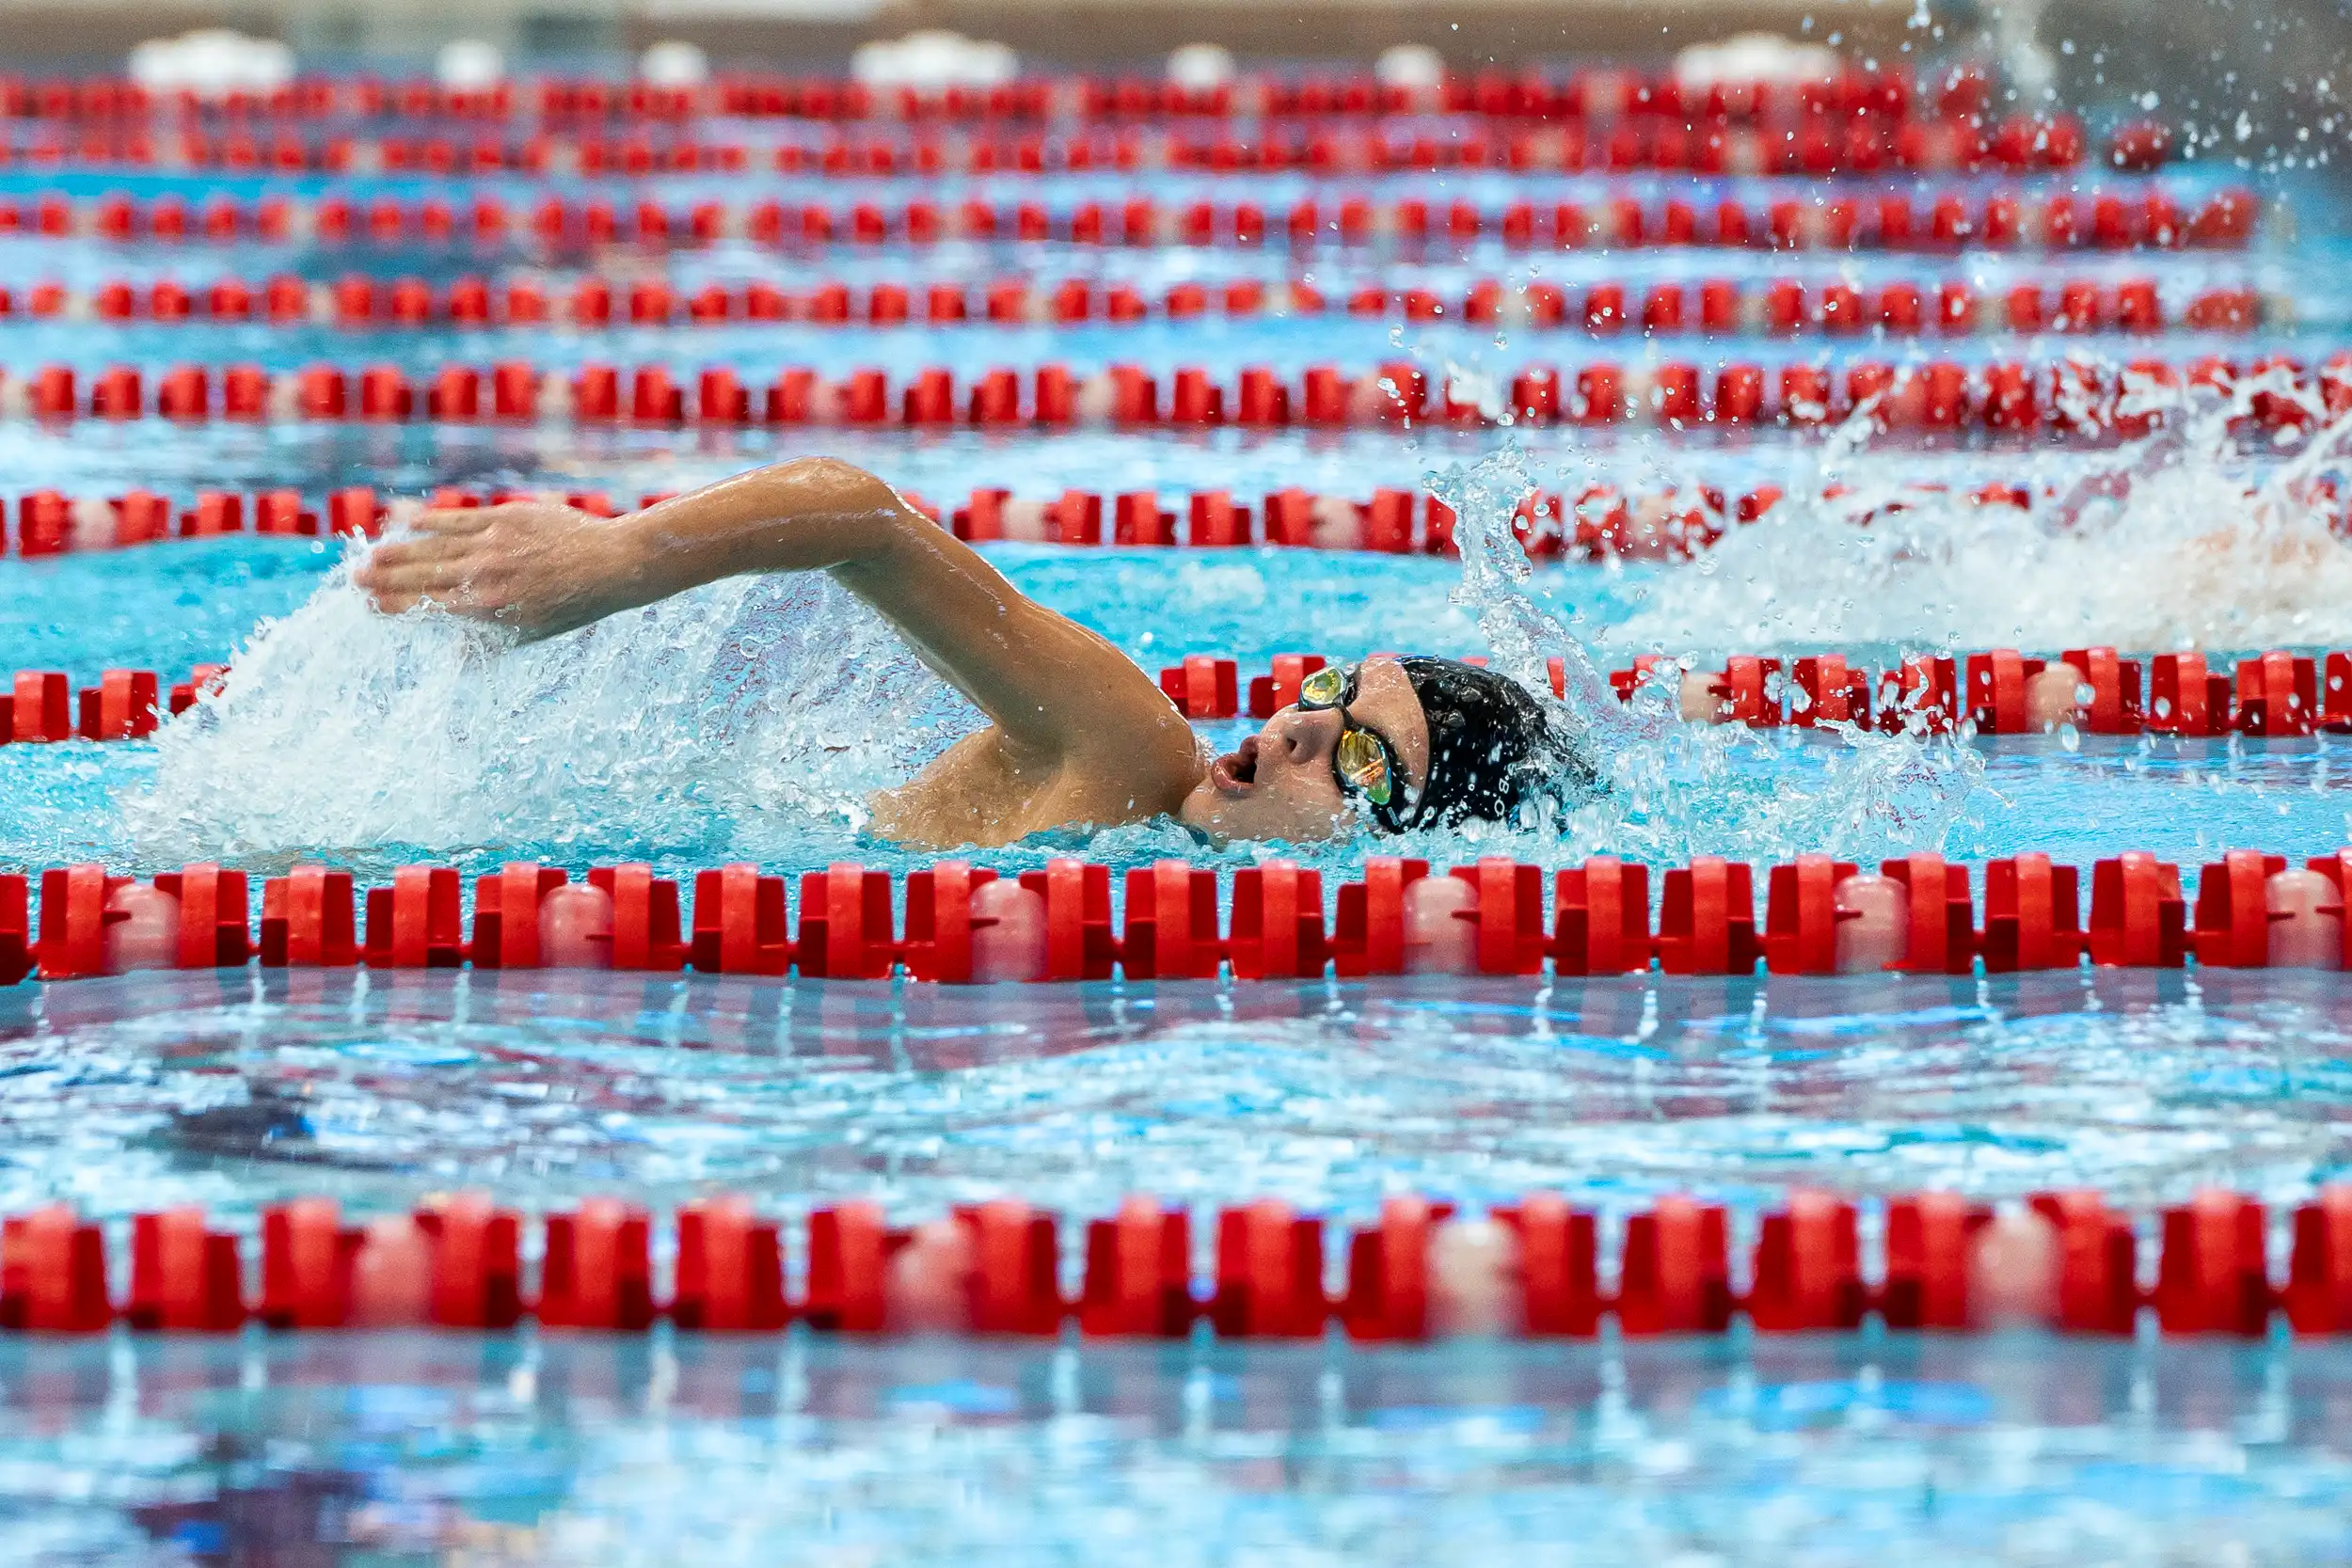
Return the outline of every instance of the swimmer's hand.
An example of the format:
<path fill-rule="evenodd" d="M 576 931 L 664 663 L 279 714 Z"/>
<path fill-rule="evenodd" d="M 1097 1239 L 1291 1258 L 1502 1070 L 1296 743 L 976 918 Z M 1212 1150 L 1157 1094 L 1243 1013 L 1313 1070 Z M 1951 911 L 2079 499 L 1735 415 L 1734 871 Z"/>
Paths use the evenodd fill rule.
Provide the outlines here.
<path fill-rule="evenodd" d="M 385 614 L 397 614 L 430 604 L 455 614 L 512 628 L 526 638 L 548 638 L 722 578 L 755 572 L 833 569 L 851 587 L 896 582 L 906 575 L 905 552 L 914 539 L 933 545 L 945 535 L 873 476 L 834 459 L 803 458 L 746 473 L 618 518 L 603 519 L 548 498 L 480 509 L 426 511 L 408 536 L 380 545 L 353 579 Z"/>
<path fill-rule="evenodd" d="M 644 600 L 628 590 L 637 566 L 621 520 L 601 518 L 555 500 L 528 500 L 484 508 L 426 511 L 414 522 L 412 536 L 378 545 L 353 578 L 383 614 L 400 614 L 429 604 L 458 615 L 507 626 L 531 639 L 560 635 Z"/>

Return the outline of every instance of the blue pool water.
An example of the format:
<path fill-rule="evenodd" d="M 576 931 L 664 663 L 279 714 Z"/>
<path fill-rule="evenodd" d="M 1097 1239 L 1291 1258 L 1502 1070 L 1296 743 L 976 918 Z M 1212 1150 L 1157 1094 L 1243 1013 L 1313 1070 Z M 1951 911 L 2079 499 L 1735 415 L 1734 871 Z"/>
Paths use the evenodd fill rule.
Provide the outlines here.
<path fill-rule="evenodd" d="M 264 1203 L 321 1191 L 367 1211 L 424 1192 L 483 1185 L 556 1206 L 618 1190 L 661 1207 L 711 1189 L 743 1190 L 782 1205 L 875 1195 L 915 1213 L 1007 1191 L 1095 1216 L 1135 1191 L 1213 1206 L 1267 1194 L 1345 1216 L 1406 1189 L 1480 1207 L 1552 1187 L 1616 1214 L 1670 1191 L 1704 1190 L 1752 1212 L 1790 1183 L 1885 1195 L 1944 1186 L 2001 1196 L 2089 1183 L 2131 1202 L 2178 1201 L 2202 1185 L 2231 1185 L 2285 1205 L 2352 1168 L 2344 1050 L 2352 1006 L 2331 976 L 2041 975 L 1987 981 L 1393 981 L 1227 988 L 1207 982 L 990 993 L 935 987 L 597 975 L 274 974 L 130 977 L 8 993 L 0 1022 L 10 1157 L 0 1196 L 12 1209 L 58 1194 L 106 1216 L 191 1201 L 247 1218 Z"/>
<path fill-rule="evenodd" d="M 1184 1567 L 1237 1562 L 1474 1564 L 1528 1556 L 1583 1564 L 1877 1564 L 1900 1552 L 1941 1563 L 2335 1563 L 2347 1560 L 2341 1433 L 2352 1370 L 2342 1350 L 1863 1338 L 1336 1354 L 1311 1348 L 961 1345 L 435 1338 L 373 1335 L 228 1346 L 189 1341 L 0 1351 L 8 1497 L 0 1542 L 23 1560 L 136 1562 L 289 1560 L 307 1544 L 349 1562 L 671 1562 L 823 1563 L 1077 1564 L 1136 1557 Z"/>
<path fill-rule="evenodd" d="M 912 1217 L 1002 1193 L 1087 1217 L 1138 1191 L 1204 1208 L 1271 1194 L 1347 1223 L 1408 1189 L 1476 1208 L 1549 1186 L 1620 1219 L 1668 1191 L 1726 1201 L 1741 1254 L 1759 1210 L 1793 1182 L 1867 1196 L 1946 1186 L 1994 1198 L 2087 1184 L 2140 1212 L 2222 1184 L 2284 1208 L 2352 1169 L 2352 987 L 2328 974 L 2074 974 L 1989 980 L 1121 983 L 1011 991 L 589 974 L 307 974 L 251 970 L 0 990 L 0 1212 L 65 1197 L 120 1231 L 134 1212 L 199 1202 L 237 1230 L 280 1197 L 323 1192 L 365 1213 L 473 1186 L 532 1210 L 617 1193 L 660 1209 L 723 1187 L 785 1215 L 851 1196 Z M 1529 1347 L 738 1343 L 662 1333 L 640 1343 L 548 1335 L 0 1342 L 0 1554 L 18 1560 L 1388 1563 L 2347 1562 L 2352 1363 L 2339 1347 L 1872 1336 Z M 542 484 L 633 499 L 822 445 L 949 506 L 974 487 L 1366 492 L 1465 467 L 1449 483 L 1784 486 L 1788 507 L 1697 564 L 1539 568 L 1523 597 L 1443 560 L 1279 552 L 993 550 L 1020 586 L 1153 668 L 1190 654 L 1478 652 L 1536 614 L 1597 656 L 2117 644 L 2134 651 L 2352 648 L 2352 557 L 2280 486 L 2297 456 L 2218 430 L 2119 455 L 1991 440 L 1844 447 L 1776 431 L 968 435 L 81 423 L 62 432 L 0 423 L 8 491 Z M 859 802 L 971 721 L 842 596 L 807 584 L 738 584 L 521 656 L 438 626 L 377 622 L 338 579 L 339 545 L 236 539 L 0 565 L 0 669 L 185 668 L 241 654 L 235 700 L 142 745 L 0 747 L 0 868 L 94 860 L 146 873 L 208 855 L 242 865 L 652 862 L 671 875 L 723 862 L 921 863 L 859 832 Z M 2313 856 L 2352 841 L 2345 741 L 2124 742 L 2066 735 L 1934 751 L 1820 736 L 1683 738 L 1559 839 L 1479 844 L 1551 864 L 1607 850 L 1665 863 L 1692 853 L 2098 857 L 2141 847 L 2191 866 L 2233 847 Z M 446 361 L 987 369 L 996 365 L 1422 363 L 1505 372 L 1529 360 L 1915 357 L 2057 351 L 2058 342 L 1610 341 L 1330 318 L 1066 330 L 771 328 L 439 333 L 0 323 L 0 365 Z M 2285 181 L 2254 251 L 2153 259 L 1626 254 L 1539 259 L 1546 278 L 2059 279 L 2159 274 L 2169 295 L 2250 284 L 2296 307 L 2260 335 L 2077 344 L 2124 356 L 2330 351 L 2346 320 L 2333 198 Z M 769 256 L 735 245 L 673 259 L 673 281 L 1077 275 L 1141 283 L 1293 274 L 1287 255 L 945 245 L 929 254 Z M 217 276 L 624 271 L 655 259 L 6 242 L 0 284 Z M 1328 295 L 1359 279 L 1448 288 L 1532 267 L 1489 243 L 1464 258 L 1333 252 L 1311 263 Z M 2030 515 L 1924 500 L 1857 528 L 1835 498 L 2000 478 L 2043 488 Z M 1075 849 L 1118 865 L 1203 850 L 1147 826 L 976 857 L 1009 868 Z M 1662 195 L 1668 181 L 1436 181 L 1445 197 Z M 1074 202 L 1126 183 L 1069 177 L 969 187 Z M 72 175 L 66 189 L 195 190 L 185 177 Z M 2258 513 L 2271 532 L 2224 549 L 2212 531 Z M 762 195 L 842 198 L 837 185 L 761 179 Z M 1230 194 L 1231 183 L 1154 179 L 1156 195 Z M 739 186 L 664 179 L 673 205 Z M 1270 207 L 1309 189 L 1282 176 L 1250 182 Z M 1335 870 L 1365 848 L 1295 850 Z M 1723 182 L 1756 201 L 1792 182 Z"/>

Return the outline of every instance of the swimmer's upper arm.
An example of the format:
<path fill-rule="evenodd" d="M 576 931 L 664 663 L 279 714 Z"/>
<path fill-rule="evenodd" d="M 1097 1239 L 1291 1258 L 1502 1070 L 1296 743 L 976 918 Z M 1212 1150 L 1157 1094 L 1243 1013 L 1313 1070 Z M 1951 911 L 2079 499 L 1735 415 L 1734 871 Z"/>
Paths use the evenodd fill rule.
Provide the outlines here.
<path fill-rule="evenodd" d="M 1190 727 L 1148 675 L 1106 640 L 1027 597 L 976 551 L 915 510 L 883 482 L 854 466 L 830 459 L 804 459 L 759 470 L 660 504 L 630 519 L 656 598 L 703 581 L 749 571 L 824 569 L 892 624 L 928 664 L 963 691 L 1018 746 L 1059 761 L 1102 761 L 1126 774 L 1166 772 L 1188 788 L 1197 752 Z"/>

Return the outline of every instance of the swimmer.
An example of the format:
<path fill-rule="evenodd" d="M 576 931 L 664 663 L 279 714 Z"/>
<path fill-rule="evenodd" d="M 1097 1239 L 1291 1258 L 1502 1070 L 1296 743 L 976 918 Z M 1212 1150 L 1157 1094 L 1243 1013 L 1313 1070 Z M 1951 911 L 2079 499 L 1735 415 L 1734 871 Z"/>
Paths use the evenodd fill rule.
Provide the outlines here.
<path fill-rule="evenodd" d="M 874 798 L 873 832 L 917 847 L 1001 846 L 1049 830 L 1105 828 L 1169 815 L 1210 840 L 1325 840 L 1362 823 L 1382 833 L 1518 818 L 1549 800 L 1576 800 L 1595 787 L 1595 775 L 1565 717 L 1508 678 L 1449 658 L 1378 657 L 1311 675 L 1298 697 L 1232 752 L 1211 758 L 1157 684 L 1104 639 L 1025 596 L 977 553 L 920 514 L 880 479 L 842 461 L 811 457 L 757 469 L 612 520 L 548 499 L 421 514 L 410 536 L 378 546 L 355 578 L 387 614 L 433 605 L 536 639 L 553 636 L 721 578 L 753 573 L 822 569 L 892 625 L 923 661 L 961 689 L 989 720 L 907 783 Z"/>

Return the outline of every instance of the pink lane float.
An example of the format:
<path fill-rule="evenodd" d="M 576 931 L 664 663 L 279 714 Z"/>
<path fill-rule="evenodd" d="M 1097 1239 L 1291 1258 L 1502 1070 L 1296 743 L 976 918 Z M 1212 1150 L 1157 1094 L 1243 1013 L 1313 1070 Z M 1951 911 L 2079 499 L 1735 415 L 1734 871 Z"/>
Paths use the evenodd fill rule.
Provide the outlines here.
<path fill-rule="evenodd" d="M 1968 974 L 2096 968 L 2352 968 L 2344 894 L 2352 849 L 2293 865 L 2282 856 L 2234 850 L 2204 867 L 2190 899 L 2177 865 L 2138 850 L 2098 862 L 2088 874 L 2036 853 L 1988 862 L 1981 870 L 1981 920 L 1967 868 L 1923 852 L 1866 868 L 1818 854 L 1767 868 L 1760 925 L 1753 865 L 1707 856 L 1661 871 L 1654 924 L 1650 867 L 1603 855 L 1554 873 L 1495 856 L 1437 874 L 1425 861 L 1371 857 L 1326 907 L 1323 873 L 1279 859 L 1231 876 L 1171 860 L 1126 871 L 1121 918 L 1114 922 L 1111 868 L 1068 859 L 1011 878 L 952 860 L 904 876 L 844 863 L 799 878 L 797 927 L 788 920 L 787 879 L 742 863 L 692 874 L 691 910 L 678 882 L 642 864 L 593 867 L 579 883 L 558 868 L 518 862 L 475 880 L 470 938 L 455 868 L 402 866 L 388 886 L 361 887 L 350 872 L 307 863 L 262 879 L 258 932 L 247 875 L 205 863 L 141 880 L 88 864 L 0 877 L 0 984 L 32 975 L 52 982 L 155 969 L 352 968 L 594 969 L 946 983 L 1267 979 L 1442 974 L 1677 975 Z"/>
<path fill-rule="evenodd" d="M 1860 1205 L 1824 1191 L 1790 1189 L 1757 1220 L 1744 1291 L 1734 1281 L 1732 1216 L 1724 1206 L 1672 1196 L 1623 1217 L 1613 1290 L 1603 1283 L 1601 1217 L 1546 1192 L 1475 1216 L 1417 1196 L 1389 1197 L 1375 1221 L 1347 1229 L 1269 1198 L 1216 1212 L 1213 1275 L 1195 1277 L 1191 1212 L 1139 1196 L 1084 1226 L 1080 1289 L 1065 1294 L 1061 1219 L 1013 1197 L 961 1206 L 945 1217 L 895 1226 L 873 1202 L 837 1202 L 786 1224 L 736 1196 L 713 1196 L 676 1212 L 670 1279 L 655 1267 L 655 1218 L 641 1205 L 599 1197 L 537 1219 L 469 1193 L 351 1226 L 331 1198 L 299 1198 L 262 1212 L 258 1291 L 243 1262 L 248 1238 L 213 1227 L 199 1208 L 134 1214 L 129 1225 L 129 1291 L 112 1295 L 106 1229 L 61 1205 L 8 1216 L 0 1229 L 0 1329 L 43 1336 L 101 1333 L 118 1323 L 141 1332 L 229 1334 L 253 1323 L 279 1332 L 410 1327 L 645 1332 L 665 1316 L 681 1332 L 776 1334 L 796 1323 L 821 1333 L 1184 1338 L 1204 1327 L 1220 1338 L 1399 1341 L 1484 1338 L 1592 1338 L 1609 1323 L 1625 1338 L 1723 1334 L 1740 1317 L 1759 1334 L 1855 1330 L 1872 1318 L 1898 1331 L 1986 1332 L 2022 1327 L 2129 1338 L 2146 1312 L 2163 1336 L 2265 1337 L 2276 1317 L 2300 1338 L 2352 1333 L 2352 1186 L 2330 1185 L 2293 1210 L 2283 1282 L 2267 1263 L 2271 1216 L 2258 1199 L 2213 1189 L 2153 1214 L 2154 1284 L 2141 1285 L 2139 1217 L 2090 1190 L 2049 1192 L 1997 1206 L 1938 1191 L 1876 1202 L 1883 1249 L 1867 1275 Z M 1344 1258 L 1344 1290 L 1327 1288 L 1327 1248 Z M 535 1271 L 524 1243 L 539 1230 Z"/>

